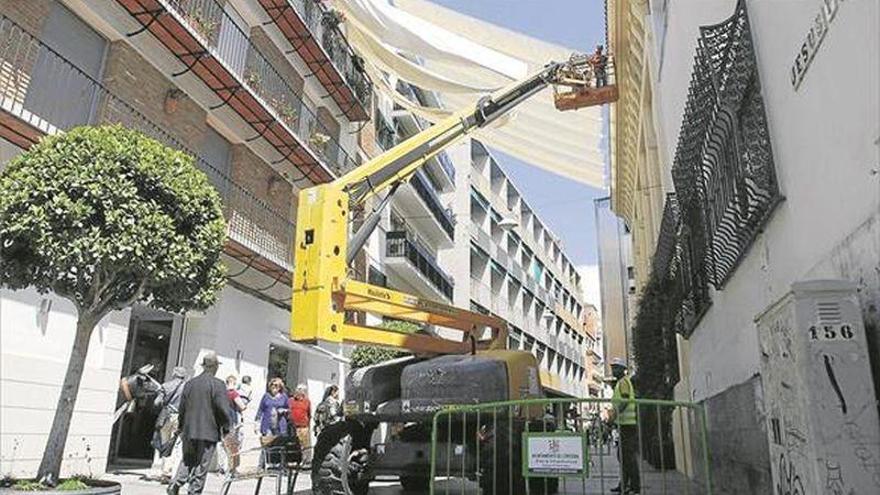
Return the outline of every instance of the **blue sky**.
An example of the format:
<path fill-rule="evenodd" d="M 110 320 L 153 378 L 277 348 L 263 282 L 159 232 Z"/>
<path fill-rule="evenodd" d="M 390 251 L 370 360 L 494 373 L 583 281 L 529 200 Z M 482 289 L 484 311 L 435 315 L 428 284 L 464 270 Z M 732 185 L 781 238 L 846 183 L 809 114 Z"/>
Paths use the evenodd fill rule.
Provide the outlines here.
<path fill-rule="evenodd" d="M 597 246 L 593 199 L 607 195 L 601 190 L 589 187 L 541 170 L 503 153 L 496 152 L 496 157 L 534 209 L 544 221 L 561 239 L 573 263 L 579 266 L 589 282 L 597 283 Z M 578 51 L 589 51 L 605 39 L 604 0 L 429 0 L 435 3 L 482 20 L 540 39 L 565 46 Z M 592 287 L 585 287 L 589 302 L 598 303 L 598 296 L 591 296 Z"/>
<path fill-rule="evenodd" d="M 468 15 L 547 41 L 569 47 L 573 50 L 586 51 L 604 40 L 604 9 L 602 0 L 429 0 L 435 3 Z M 544 221 L 563 241 L 567 252 L 575 265 L 593 265 L 597 262 L 593 198 L 604 196 L 604 192 L 544 171 L 508 155 L 495 151 L 496 157 L 516 183 L 519 189 Z"/>

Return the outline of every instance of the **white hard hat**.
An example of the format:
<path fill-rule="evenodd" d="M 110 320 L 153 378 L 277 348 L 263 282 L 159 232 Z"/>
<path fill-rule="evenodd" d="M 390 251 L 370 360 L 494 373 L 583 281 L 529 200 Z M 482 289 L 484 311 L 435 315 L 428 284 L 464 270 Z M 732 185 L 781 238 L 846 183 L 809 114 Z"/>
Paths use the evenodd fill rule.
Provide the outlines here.
<path fill-rule="evenodd" d="M 627 367 L 626 361 L 622 358 L 616 357 L 611 359 L 611 366 L 619 366 L 624 368 L 628 368 Z"/>

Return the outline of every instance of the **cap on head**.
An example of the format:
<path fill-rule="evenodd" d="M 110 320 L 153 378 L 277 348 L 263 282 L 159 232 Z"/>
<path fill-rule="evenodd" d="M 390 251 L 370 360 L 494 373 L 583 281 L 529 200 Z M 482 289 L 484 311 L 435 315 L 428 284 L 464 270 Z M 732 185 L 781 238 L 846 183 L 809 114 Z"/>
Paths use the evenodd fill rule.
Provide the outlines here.
<path fill-rule="evenodd" d="M 618 366 L 623 368 L 627 368 L 627 365 L 625 360 L 621 358 L 617 357 L 616 357 L 611 360 L 611 366 Z"/>
<path fill-rule="evenodd" d="M 187 371 L 185 367 L 178 366 L 173 368 L 172 372 L 172 376 L 176 378 L 186 378 L 187 372 Z"/>
<path fill-rule="evenodd" d="M 209 352 L 203 357 L 202 364 L 203 367 L 216 368 L 221 364 L 215 352 Z"/>
<path fill-rule="evenodd" d="M 302 384 L 298 384 L 296 388 L 296 392 L 303 393 L 304 393 L 308 390 L 307 389 L 306 385 L 301 383 Z"/>

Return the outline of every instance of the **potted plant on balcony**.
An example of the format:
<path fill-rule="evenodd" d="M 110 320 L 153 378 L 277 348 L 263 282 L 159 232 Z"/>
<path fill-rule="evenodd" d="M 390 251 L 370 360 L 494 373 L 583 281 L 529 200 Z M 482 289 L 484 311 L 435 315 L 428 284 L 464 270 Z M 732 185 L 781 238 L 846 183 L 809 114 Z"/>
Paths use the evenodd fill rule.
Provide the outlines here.
<path fill-rule="evenodd" d="M 326 145 L 330 140 L 330 136 L 323 133 L 316 129 L 313 129 L 311 133 L 309 141 L 312 146 L 314 150 L 322 154 L 326 151 Z"/>
<path fill-rule="evenodd" d="M 262 77 L 260 73 L 252 68 L 248 68 L 245 74 L 245 81 L 250 87 L 254 91 L 258 93 L 260 92 Z"/>
<path fill-rule="evenodd" d="M 208 40 L 212 40 L 218 25 L 217 21 L 208 17 L 202 12 L 198 10 L 194 10 L 184 16 L 189 24 L 201 35 Z"/>
<path fill-rule="evenodd" d="M 7 490 L 24 490 L 70 488 L 77 492 L 103 493 L 107 490 L 119 492 L 118 486 L 80 478 L 68 482 L 58 478 L 93 330 L 106 315 L 139 302 L 172 312 L 206 309 L 213 304 L 225 282 L 225 269 L 220 260 L 226 229 L 219 196 L 203 173 L 194 167 L 192 157 L 134 131 L 118 126 L 78 127 L 61 134 L 45 138 L 12 161 L 0 176 L 0 287 L 15 290 L 32 287 L 41 294 L 51 292 L 72 302 L 78 319 L 72 337 L 72 345 L 54 416 L 45 445 L 38 435 L 29 451 L 43 451 L 41 462 L 33 480 L 9 480 Z"/>

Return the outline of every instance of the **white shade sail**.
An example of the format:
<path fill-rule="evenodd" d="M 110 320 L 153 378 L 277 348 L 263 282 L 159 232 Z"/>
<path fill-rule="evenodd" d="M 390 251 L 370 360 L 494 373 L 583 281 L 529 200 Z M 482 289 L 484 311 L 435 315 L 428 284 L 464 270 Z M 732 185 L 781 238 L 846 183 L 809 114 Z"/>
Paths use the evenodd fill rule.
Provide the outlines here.
<path fill-rule="evenodd" d="M 336 0 L 336 5 L 344 14 L 349 37 L 354 48 L 365 60 L 367 71 L 379 90 L 391 97 L 396 103 L 433 123 L 449 114 L 448 110 L 420 106 L 399 95 L 381 75 L 386 73 L 426 90 L 438 92 L 447 109 L 458 109 L 473 105 L 481 97 L 541 69 L 547 62 L 567 59 L 574 50 L 541 41 L 458 13 L 423 0 L 395 0 L 393 7 L 387 0 Z M 604 161 L 600 148 L 603 127 L 600 106 L 562 113 L 554 108 L 552 92 L 549 88 L 521 105 L 514 114 L 500 125 L 479 131 L 478 138 L 486 144 L 543 169 L 595 187 L 604 187 Z"/>

